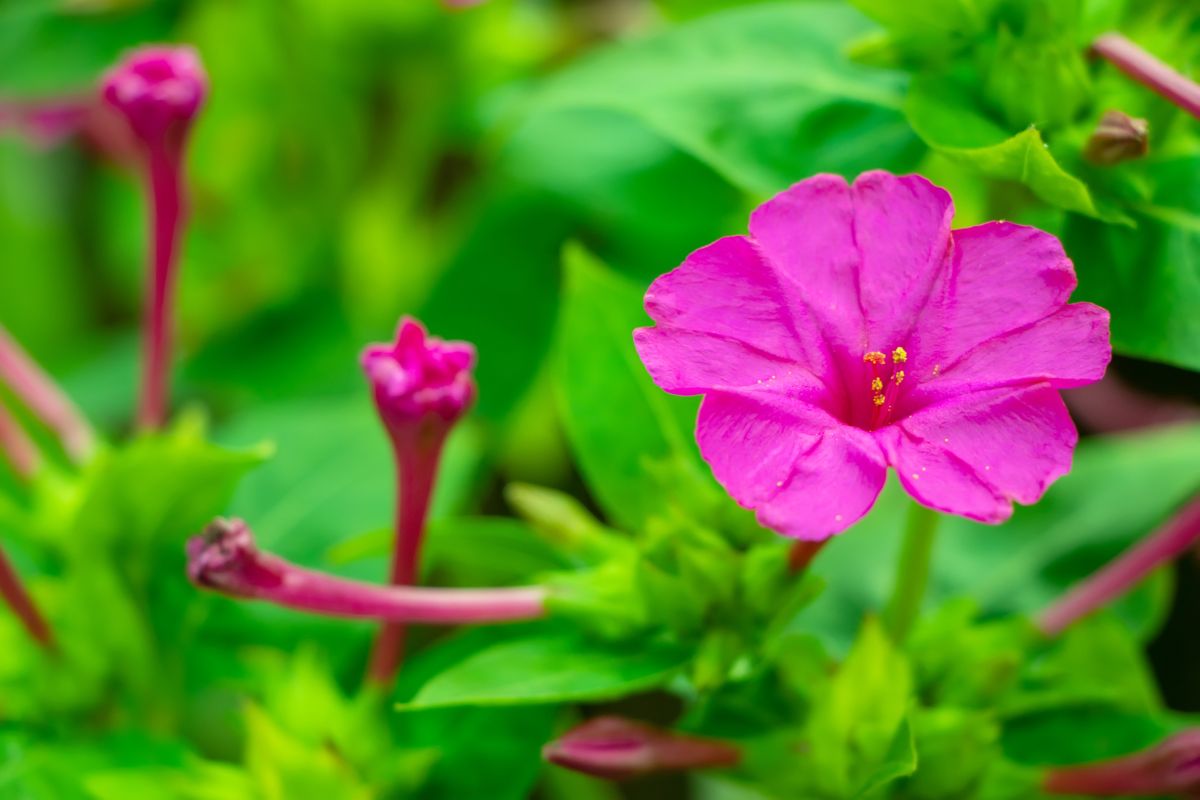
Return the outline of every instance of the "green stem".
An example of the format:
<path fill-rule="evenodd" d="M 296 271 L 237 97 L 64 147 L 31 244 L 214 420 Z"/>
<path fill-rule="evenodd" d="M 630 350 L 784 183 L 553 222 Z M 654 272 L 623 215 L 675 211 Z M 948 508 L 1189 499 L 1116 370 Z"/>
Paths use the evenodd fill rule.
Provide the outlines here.
<path fill-rule="evenodd" d="M 908 515 L 892 595 L 885 613 L 885 622 L 894 642 L 901 643 L 906 639 L 919 614 L 926 590 L 935 535 L 940 516 L 937 512 L 913 502 Z"/>

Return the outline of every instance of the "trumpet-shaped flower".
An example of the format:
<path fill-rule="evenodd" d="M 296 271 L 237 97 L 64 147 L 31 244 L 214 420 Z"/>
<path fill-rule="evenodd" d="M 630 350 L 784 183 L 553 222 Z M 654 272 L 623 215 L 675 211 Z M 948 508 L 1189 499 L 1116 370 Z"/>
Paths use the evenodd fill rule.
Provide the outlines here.
<path fill-rule="evenodd" d="M 1078 435 L 1057 390 L 1099 380 L 1111 358 L 1107 311 L 1088 303 L 1066 303 L 1076 284 L 1073 266 L 1055 237 L 1034 228 L 999 221 L 952 231 L 953 204 L 948 193 L 920 177 L 869 171 L 850 184 L 838 176 L 819 175 L 795 185 L 758 207 L 750 217 L 749 236 L 730 236 L 692 253 L 678 269 L 657 278 L 645 296 L 646 309 L 658 326 L 635 331 L 635 347 L 658 386 L 675 395 L 703 395 L 696 432 L 699 447 L 715 476 L 739 504 L 756 510 L 759 522 L 793 538 L 819 540 L 846 529 L 872 507 L 891 465 L 910 496 L 931 508 L 994 524 L 1009 517 L 1013 502 L 1032 503 L 1069 468 Z"/>

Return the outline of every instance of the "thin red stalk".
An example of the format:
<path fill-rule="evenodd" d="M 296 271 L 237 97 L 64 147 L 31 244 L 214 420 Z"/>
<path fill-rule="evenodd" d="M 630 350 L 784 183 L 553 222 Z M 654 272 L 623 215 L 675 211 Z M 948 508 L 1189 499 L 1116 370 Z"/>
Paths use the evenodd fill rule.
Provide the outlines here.
<path fill-rule="evenodd" d="M 173 329 L 174 286 L 179 243 L 184 214 L 180 159 L 165 146 L 157 145 L 148 148 L 148 178 L 151 212 L 150 268 L 147 273 L 147 306 L 143 324 L 143 375 L 138 417 L 139 428 L 152 429 L 160 428 L 167 416 Z"/>
<path fill-rule="evenodd" d="M 74 462 L 80 463 L 89 455 L 94 445 L 94 434 L 89 424 L 55 383 L 2 327 L 0 327 L 0 379 L 34 415 L 57 435 L 65 451 Z"/>
<path fill-rule="evenodd" d="M 788 566 L 793 573 L 801 573 L 808 567 L 828 541 L 827 539 L 818 541 L 796 541 L 789 551 Z"/>
<path fill-rule="evenodd" d="M 10 608 L 21 621 L 30 636 L 44 648 L 48 650 L 54 649 L 53 635 L 47 623 L 40 613 L 5 553 L 0 549 L 0 593 Z"/>
<path fill-rule="evenodd" d="M 1092 47 L 1093 51 L 1110 62 L 1127 75 L 1173 103 L 1200 120 L 1200 85 L 1181 74 L 1119 33 L 1107 33 L 1096 39 Z"/>
<path fill-rule="evenodd" d="M 394 586 L 413 585 L 417 581 L 421 545 L 445 433 L 439 430 L 431 442 L 419 442 L 419 434 L 408 439 L 393 438 L 397 471 L 397 500 L 394 548 L 389 582 Z M 367 673 L 368 680 L 379 685 L 389 685 L 394 681 L 403 657 L 406 627 L 401 623 L 390 623 L 382 627 L 373 647 Z"/>
<path fill-rule="evenodd" d="M 1135 544 L 1097 572 L 1076 586 L 1037 617 L 1037 625 L 1046 635 L 1055 636 L 1080 619 L 1118 598 L 1147 576 L 1154 569 L 1173 560 L 1186 551 L 1200 539 L 1200 496 L 1197 496 L 1175 516 L 1150 536 Z"/>

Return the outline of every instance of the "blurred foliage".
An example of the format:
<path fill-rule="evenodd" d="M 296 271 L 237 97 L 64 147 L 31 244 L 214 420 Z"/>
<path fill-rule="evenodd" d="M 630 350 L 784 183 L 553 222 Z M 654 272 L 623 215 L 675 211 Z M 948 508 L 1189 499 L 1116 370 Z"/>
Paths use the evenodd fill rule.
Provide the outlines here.
<path fill-rule="evenodd" d="M 907 644 L 892 643 L 875 620 L 887 597 L 908 499 L 891 485 L 866 520 L 830 544 L 801 579 L 790 570 L 787 545 L 724 495 L 701 460 L 692 437 L 696 400 L 663 395 L 644 372 L 631 344 L 647 282 L 714 237 L 741 231 L 750 206 L 813 172 L 921 171 L 953 191 L 960 225 L 1007 217 L 1061 234 L 1080 276 L 1079 296 L 1110 308 L 1118 353 L 1200 370 L 1200 183 L 1196 121 L 1087 53 L 1096 34 L 1116 28 L 1186 72 L 1200 59 L 1200 10 L 1166 0 L 805 0 L 753 3 L 724 0 L 497 0 L 452 12 L 433 1 L 17 0 L 0 5 L 0 102 L 86 96 L 120 52 L 147 41 L 187 42 L 200 52 L 213 86 L 188 151 L 191 220 L 181 266 L 177 400 L 188 407 L 166 432 L 129 436 L 146 229 L 139 176 L 87 137 L 42 147 L 0 130 L 0 319 L 65 385 L 110 442 L 80 470 L 53 461 L 28 488 L 0 467 L 0 535 L 62 643 L 55 655 L 36 649 L 9 615 L 0 615 L 0 795 L 40 800 L 440 798 L 611 797 L 542 767 L 539 748 L 586 706 L 653 691 L 679 698 L 679 727 L 740 742 L 748 755 L 739 769 L 695 782 L 704 797 L 1038 798 L 1041 767 L 1127 754 L 1188 722 L 1162 705 L 1142 652 L 1172 603 L 1171 576 L 1158 573 L 1110 610 L 1047 642 L 1026 618 L 1160 523 L 1200 487 L 1196 426 L 1082 441 L 1072 474 L 1000 528 L 947 519 L 941 529 L 925 616 Z M 372 625 L 338 622 L 198 592 L 184 580 L 183 540 L 218 513 L 249 519 L 266 550 L 346 577 L 381 580 L 391 548 L 392 459 L 355 362 L 362 344 L 388 336 L 400 313 L 418 314 L 436 335 L 478 344 L 480 404 L 451 440 L 439 478 L 423 573 L 435 585 L 506 585 L 540 581 L 553 588 L 554 621 L 450 633 L 415 630 L 413 652 L 391 697 L 358 689 Z M 1106 168 L 1083 159 L 1087 138 L 1110 108 L 1150 121 L 1149 156 Z"/>

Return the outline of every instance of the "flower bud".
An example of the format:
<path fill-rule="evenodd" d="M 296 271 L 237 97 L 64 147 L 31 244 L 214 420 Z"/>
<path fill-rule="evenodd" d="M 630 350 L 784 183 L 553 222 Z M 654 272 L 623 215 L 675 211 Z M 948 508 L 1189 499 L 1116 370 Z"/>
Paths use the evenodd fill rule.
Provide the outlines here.
<path fill-rule="evenodd" d="M 1104 166 L 1110 166 L 1125 161 L 1146 156 L 1149 144 L 1149 125 L 1147 120 L 1130 116 L 1120 111 L 1110 110 L 1104 114 L 1086 145 L 1084 152 L 1085 157 L 1093 163 Z"/>
<path fill-rule="evenodd" d="M 373 389 L 376 404 L 386 426 L 393 436 L 417 423 L 439 421 L 447 426 L 464 415 L 475 399 L 476 390 L 471 371 L 475 361 L 475 348 L 466 342 L 447 342 L 428 335 L 424 327 L 414 319 L 406 317 L 401 320 L 394 343 L 369 346 L 363 353 L 362 364 Z"/>
<path fill-rule="evenodd" d="M 543 757 L 549 762 L 568 769 L 610 780 L 624 780 L 657 772 L 678 771 L 701 768 L 734 766 L 740 761 L 741 753 L 737 747 L 729 743 L 672 732 L 616 716 L 597 717 L 579 726 L 543 748 Z"/>
<path fill-rule="evenodd" d="M 101 90 L 104 100 L 127 119 L 134 133 L 144 144 L 153 145 L 170 144 L 177 148 L 207 94 L 207 78 L 196 52 L 190 48 L 153 46 L 139 49 L 129 54 L 103 77 Z"/>
<path fill-rule="evenodd" d="M 1044 790 L 1051 794 L 1106 796 L 1114 797 L 1155 795 L 1192 796 L 1200 795 L 1200 729 L 1190 729 L 1171 736 L 1151 748 L 1126 756 L 1098 763 L 1051 770 L 1044 782 Z"/>

